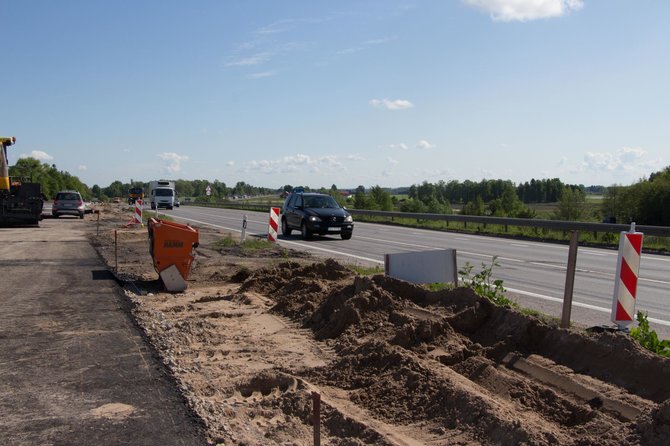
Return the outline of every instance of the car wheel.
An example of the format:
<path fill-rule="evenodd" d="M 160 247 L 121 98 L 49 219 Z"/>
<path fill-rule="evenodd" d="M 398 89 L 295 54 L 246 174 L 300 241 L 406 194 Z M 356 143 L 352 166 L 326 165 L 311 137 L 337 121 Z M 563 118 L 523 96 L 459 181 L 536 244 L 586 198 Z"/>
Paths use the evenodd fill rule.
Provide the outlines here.
<path fill-rule="evenodd" d="M 59 214 L 58 213 L 54 213 L 52 214 L 54 218 L 59 218 Z"/>
<path fill-rule="evenodd" d="M 292 232 L 292 229 L 288 227 L 288 225 L 285 218 L 283 218 L 282 221 L 282 234 L 285 236 L 290 236 Z"/>
<path fill-rule="evenodd" d="M 84 218 L 84 214 L 82 213 L 80 213 L 79 216 L 80 219 L 83 219 Z"/>
<path fill-rule="evenodd" d="M 305 222 L 302 222 L 301 227 L 301 233 L 303 240 L 308 240 L 310 239 L 312 235 L 307 226 Z"/>
<path fill-rule="evenodd" d="M 341 237 L 343 240 L 347 240 L 351 239 L 353 233 L 351 232 L 353 231 L 347 231 L 345 232 L 341 232 Z"/>

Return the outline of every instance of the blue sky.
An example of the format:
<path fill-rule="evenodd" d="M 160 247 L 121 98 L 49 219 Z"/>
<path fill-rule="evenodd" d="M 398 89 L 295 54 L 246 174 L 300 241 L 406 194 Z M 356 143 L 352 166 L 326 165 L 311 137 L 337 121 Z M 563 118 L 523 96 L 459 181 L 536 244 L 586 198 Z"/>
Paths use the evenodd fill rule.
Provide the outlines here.
<path fill-rule="evenodd" d="M 670 164 L 670 1 L 594 0 L 268 1 L 77 1 L 1 0 L 0 9 L 3 26 L 0 50 L 4 64 L 0 76 L 3 104 L 0 110 L 0 135 L 17 137 L 17 144 L 10 148 L 10 165 L 21 156 L 32 156 L 78 176 L 85 184 L 105 186 L 116 180 L 171 178 L 220 180 L 231 186 L 240 180 L 258 186 L 308 185 L 312 187 L 405 186 L 426 181 L 510 179 L 516 182 L 557 177 L 572 184 L 629 184 Z"/>

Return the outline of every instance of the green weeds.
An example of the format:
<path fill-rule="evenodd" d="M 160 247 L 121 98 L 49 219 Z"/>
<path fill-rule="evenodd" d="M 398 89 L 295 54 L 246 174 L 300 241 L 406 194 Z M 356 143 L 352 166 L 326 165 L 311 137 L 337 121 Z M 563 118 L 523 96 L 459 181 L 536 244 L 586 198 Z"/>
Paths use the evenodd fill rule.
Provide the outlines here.
<path fill-rule="evenodd" d="M 648 350 L 661 356 L 670 357 L 670 340 L 660 340 L 656 332 L 650 328 L 647 315 L 638 310 L 637 315 L 638 327 L 634 328 L 630 330 L 630 336 L 638 342 L 643 347 Z"/>
<path fill-rule="evenodd" d="M 492 276 L 493 268 L 499 266 L 497 260 L 497 256 L 493 256 L 491 264 L 487 265 L 482 261 L 482 270 L 474 275 L 472 272 L 474 268 L 468 261 L 459 273 L 464 283 L 475 291 L 479 295 L 487 298 L 497 305 L 506 306 L 513 306 L 516 304 L 504 295 L 505 289 L 503 286 L 503 280 L 499 279 L 493 280 Z"/>

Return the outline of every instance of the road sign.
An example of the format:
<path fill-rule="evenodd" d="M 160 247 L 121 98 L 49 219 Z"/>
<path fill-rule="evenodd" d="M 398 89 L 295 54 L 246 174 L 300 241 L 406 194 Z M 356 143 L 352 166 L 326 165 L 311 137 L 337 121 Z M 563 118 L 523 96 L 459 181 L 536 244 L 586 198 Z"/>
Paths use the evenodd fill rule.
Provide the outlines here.
<path fill-rule="evenodd" d="M 209 196 L 211 195 L 211 189 L 210 185 L 207 185 L 205 191 L 206 191 L 206 195 Z"/>

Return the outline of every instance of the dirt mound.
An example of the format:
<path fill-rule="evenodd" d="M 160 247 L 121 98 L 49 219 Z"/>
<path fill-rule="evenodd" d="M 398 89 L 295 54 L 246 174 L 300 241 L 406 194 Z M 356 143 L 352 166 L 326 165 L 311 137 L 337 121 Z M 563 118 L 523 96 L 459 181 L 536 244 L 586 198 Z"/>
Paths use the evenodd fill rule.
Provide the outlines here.
<path fill-rule="evenodd" d="M 265 292 L 277 303 L 272 309 L 297 321 L 338 352 L 338 360 L 328 366 L 311 371 L 307 376 L 318 383 L 347 389 L 352 400 L 386 422 L 403 425 L 429 422 L 465 432 L 482 443 L 518 444 L 635 444 L 642 435 L 632 422 L 641 415 L 651 413 L 653 401 L 661 402 L 669 397 L 670 386 L 658 376 L 669 376 L 670 361 L 645 352 L 625 335 L 608 333 L 587 334 L 558 329 L 509 308 L 496 306 L 467 289 L 437 292 L 382 276 L 353 278 L 331 261 L 308 267 L 285 266 L 277 270 L 258 272 L 241 289 Z M 658 407 L 652 416 L 651 431 L 665 439 L 665 411 Z M 314 271 L 322 271 L 323 276 L 315 276 Z"/>

